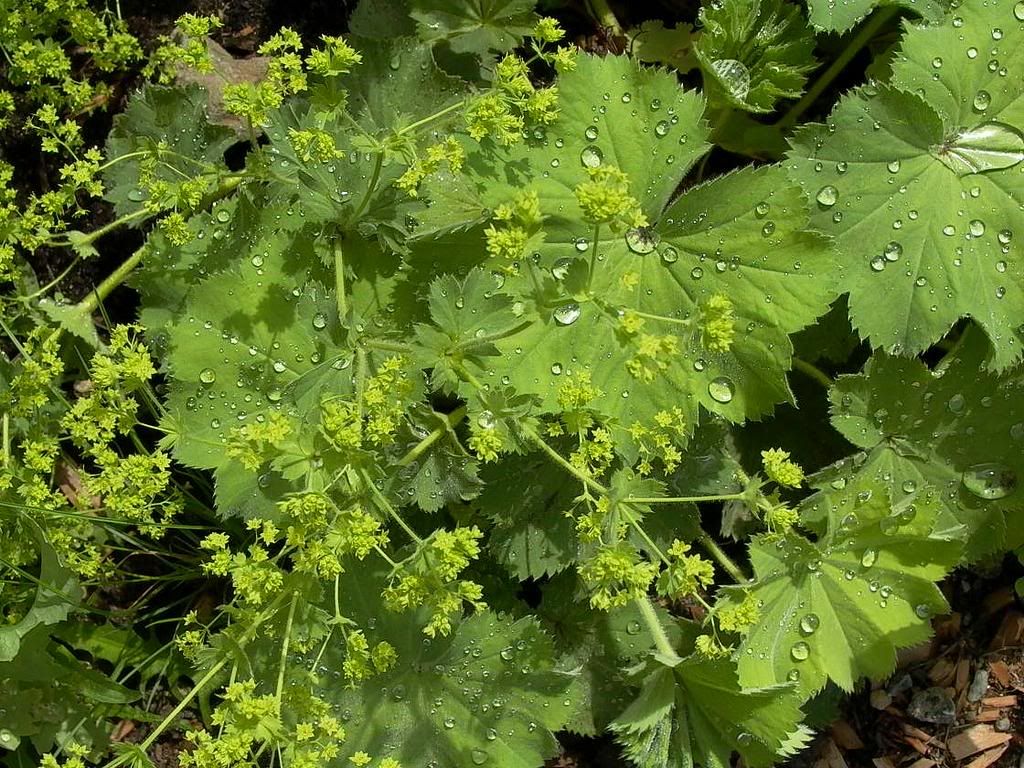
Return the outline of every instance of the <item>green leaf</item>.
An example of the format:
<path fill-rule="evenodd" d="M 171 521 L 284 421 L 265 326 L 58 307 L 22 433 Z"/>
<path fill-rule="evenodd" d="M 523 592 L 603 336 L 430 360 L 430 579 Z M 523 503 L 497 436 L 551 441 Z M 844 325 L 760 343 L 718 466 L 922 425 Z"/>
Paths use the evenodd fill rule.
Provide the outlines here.
<path fill-rule="evenodd" d="M 690 72 L 697 64 L 693 51 L 693 30 L 690 24 L 681 23 L 669 28 L 660 20 L 650 20 L 642 23 L 640 27 L 631 33 L 630 53 L 636 60 L 646 63 L 659 64 L 670 67 L 682 73 Z"/>
<path fill-rule="evenodd" d="M 424 511 L 435 512 L 443 508 L 446 504 L 471 500 L 480 492 L 482 484 L 478 476 L 479 465 L 461 444 L 447 415 L 434 412 L 426 407 L 418 407 L 410 414 L 409 421 L 400 434 L 398 444 L 399 452 L 412 458 L 398 466 L 394 493 L 398 498 L 411 499 Z"/>
<path fill-rule="evenodd" d="M 797 98 L 802 94 L 808 74 L 817 66 L 812 54 L 815 43 L 814 36 L 797 6 L 784 0 L 725 0 L 702 7 L 699 18 L 704 28 L 693 50 L 704 75 L 705 88 L 712 101 L 750 112 L 765 113 L 773 111 L 779 99 Z"/>
<path fill-rule="evenodd" d="M 163 153 L 153 172 L 153 178 L 174 185 L 194 176 L 202 169 L 228 171 L 223 158 L 225 150 L 236 141 L 234 132 L 223 126 L 210 125 L 206 118 L 207 101 L 205 91 L 197 86 L 171 87 L 148 85 L 130 101 L 124 112 L 116 117 L 107 140 L 106 150 L 108 157 L 117 158 L 137 152 L 151 153 L 160 143 L 168 151 Z M 144 208 L 146 194 L 140 185 L 141 157 L 111 163 L 104 174 L 107 200 L 113 203 L 119 216 Z"/>
<path fill-rule="evenodd" d="M 695 764 L 723 768 L 731 764 L 731 755 L 737 751 L 752 768 L 774 765 L 783 746 L 790 746 L 786 735 L 795 731 L 802 716 L 796 698 L 786 685 L 746 690 L 740 687 L 733 662 L 726 660 L 712 661 L 695 655 L 670 668 L 650 662 L 646 665 L 644 683 L 639 696 L 610 726 L 625 748 L 626 754 L 639 768 L 685 768 Z"/>
<path fill-rule="evenodd" d="M 825 310 L 834 293 L 830 278 L 835 263 L 825 241 L 803 230 L 807 220 L 798 190 L 788 185 L 780 168 L 741 171 L 692 189 L 663 211 L 687 169 L 705 150 L 706 127 L 700 118 L 702 103 L 694 93 L 680 90 L 673 76 L 640 68 L 626 59 L 581 56 L 577 70 L 560 78 L 561 115 L 540 139 L 506 153 L 484 148 L 467 159 L 482 209 L 497 207 L 525 189 L 537 189 L 545 215 L 545 239 L 526 270 L 543 282 L 540 288 L 527 277 L 507 280 L 503 289 L 529 326 L 494 343 L 501 355 L 488 361 L 488 373 L 505 379 L 520 393 L 540 396 L 543 410 L 557 411 L 557 392 L 566 375 L 587 370 L 603 394 L 593 406 L 625 427 L 638 420 L 649 422 L 658 411 L 680 407 L 689 425 L 696 424 L 700 407 L 737 421 L 762 415 L 790 397 L 785 377 L 791 350 L 788 334 L 806 325 Z M 584 225 L 572 189 L 586 178 L 580 155 L 593 152 L 629 174 L 633 194 L 653 224 L 639 253 L 623 237 L 603 227 L 595 244 L 592 228 Z M 632 309 L 649 316 L 643 331 L 675 337 L 680 352 L 665 356 L 656 386 L 636 380 L 625 367 L 636 354 L 636 343 L 620 333 L 619 312 Z M 696 316 L 703 301 L 722 294 L 736 305 L 736 341 L 728 352 L 711 352 L 703 346 Z M 573 285 L 596 249 L 594 282 L 588 291 Z M 572 271 L 573 280 L 559 278 L 559 273 Z"/>
<path fill-rule="evenodd" d="M 943 25 L 909 29 L 893 71 L 893 86 L 865 86 L 844 98 L 829 117 L 828 126 L 813 126 L 798 132 L 790 158 L 792 173 L 815 203 L 814 224 L 835 239 L 844 261 L 843 287 L 849 291 L 851 317 L 857 330 L 875 346 L 907 354 L 919 353 L 943 336 L 958 319 L 968 314 L 981 324 L 993 342 L 996 367 L 1004 369 L 1020 359 L 1024 336 L 1020 320 L 1024 313 L 1024 266 L 1010 256 L 1011 242 L 1024 231 L 1024 212 L 1018 203 L 1024 194 L 1024 177 L 1016 166 L 1024 157 L 1024 102 L 1013 75 L 1024 71 L 1024 31 L 1010 4 L 969 2 Z"/>
<path fill-rule="evenodd" d="M 349 28 L 352 34 L 360 37 L 378 40 L 389 40 L 394 38 L 415 35 L 416 25 L 410 17 L 408 0 L 360 0 L 349 19 Z"/>
<path fill-rule="evenodd" d="M 917 361 L 894 358 L 877 352 L 864 374 L 839 378 L 831 393 L 833 424 L 846 438 L 869 453 L 857 473 L 885 475 L 895 499 L 908 488 L 930 486 L 938 489 L 942 512 L 938 521 L 941 529 L 964 539 L 969 561 L 1006 546 L 1007 513 L 1024 509 L 1024 488 L 1019 481 L 1024 475 L 1024 401 L 1021 396 L 1024 380 L 1019 372 L 1001 376 L 983 368 L 988 346 L 980 332 L 972 329 L 953 354 L 934 373 Z M 844 483 L 851 470 L 840 466 L 817 481 L 827 491 L 830 483 Z"/>
<path fill-rule="evenodd" d="M 399 652 L 397 667 L 371 679 L 355 690 L 334 687 L 326 694 L 340 709 L 353 713 L 346 725 L 347 737 L 342 747 L 344 757 L 361 750 L 378 757 L 390 756 L 409 766 L 434 760 L 447 765 L 487 764 L 512 768 L 535 768 L 559 750 L 552 732 L 561 728 L 572 711 L 569 689 L 574 677 L 555 671 L 551 641 L 531 617 L 512 622 L 483 611 L 463 621 L 450 637 L 427 640 L 415 629 L 417 621 L 380 610 L 380 581 L 346 576 L 343 580 L 347 616 L 368 628 L 367 638 L 371 645 L 386 640 Z M 323 659 L 330 668 L 341 669 L 341 660 L 332 646 Z"/>
<path fill-rule="evenodd" d="M 812 24 L 818 29 L 835 32 L 843 32 L 850 29 L 875 8 L 894 6 L 905 8 L 922 16 L 926 21 L 934 23 L 940 20 L 950 4 L 948 0 L 808 0 L 809 18 Z"/>
<path fill-rule="evenodd" d="M 533 11 L 536 0 L 411 0 L 411 16 L 417 22 L 420 39 L 432 45 L 445 41 L 454 53 L 468 53 L 482 56 L 492 52 L 504 52 L 516 47 L 532 30 L 537 18 Z"/>
<path fill-rule="evenodd" d="M 55 322 L 59 327 L 83 340 L 93 349 L 98 349 L 101 345 L 91 313 L 83 310 L 76 304 L 58 303 L 48 298 L 41 298 L 38 305 L 42 312 Z"/>
<path fill-rule="evenodd" d="M 32 520 L 29 525 L 33 533 L 39 554 L 39 573 L 36 591 L 31 605 L 18 622 L 0 627 L 0 663 L 13 661 L 18 655 L 24 638 L 37 627 L 57 624 L 65 620 L 82 597 L 82 591 L 73 572 L 61 563 L 55 550 L 46 539 L 44 530 Z"/>
<path fill-rule="evenodd" d="M 762 535 L 750 542 L 750 555 L 756 578 L 751 585 L 734 588 L 738 600 L 749 594 L 760 607 L 760 618 L 740 645 L 737 655 L 741 682 L 753 686 L 791 681 L 804 696 L 820 690 L 829 678 L 849 692 L 862 676 L 883 678 L 895 668 L 896 650 L 926 640 L 931 634 L 930 616 L 946 611 L 946 602 L 935 584 L 959 559 L 961 544 L 932 536 L 940 506 L 938 489 L 924 489 L 895 507 L 885 484 L 866 475 L 856 483 L 846 484 L 841 493 L 822 499 L 816 496 L 806 504 L 826 507 L 827 530 L 815 544 L 794 532 L 784 536 Z"/>

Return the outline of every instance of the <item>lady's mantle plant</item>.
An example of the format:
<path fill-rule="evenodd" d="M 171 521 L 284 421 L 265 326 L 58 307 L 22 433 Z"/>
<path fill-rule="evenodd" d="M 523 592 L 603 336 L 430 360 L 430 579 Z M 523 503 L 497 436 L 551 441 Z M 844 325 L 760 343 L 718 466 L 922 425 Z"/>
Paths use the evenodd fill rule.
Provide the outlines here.
<path fill-rule="evenodd" d="M 42 552 L 42 581 L 91 577 L 104 568 L 103 541 L 86 555 L 62 523 L 49 480 L 62 449 L 82 457 L 103 511 L 151 534 L 184 506 L 211 526 L 198 547 L 204 573 L 231 581 L 231 598 L 215 610 L 186 615 L 176 647 L 192 663 L 193 690 L 139 748 L 123 748 L 109 764 L 146 764 L 145 750 L 194 698 L 220 692 L 183 765 L 212 768 L 271 758 L 292 765 L 488 765 L 533 768 L 558 751 L 553 733 L 611 731 L 637 766 L 725 765 L 737 751 L 749 766 L 771 765 L 806 745 L 803 709 L 829 684 L 850 691 L 864 677 L 885 677 L 897 652 L 930 636 L 930 618 L 948 609 L 936 583 L 957 566 L 1022 547 L 1020 516 L 1024 472 L 1024 279 L 1014 234 L 1024 231 L 1024 5 L 966 0 L 945 14 L 929 3 L 901 25 L 900 46 L 877 65 L 887 75 L 844 94 L 824 123 L 800 126 L 785 157 L 707 179 L 715 142 L 756 158 L 777 155 L 778 142 L 829 83 L 815 85 L 773 128 L 744 113 L 773 113 L 781 99 L 798 98 L 814 69 L 814 29 L 843 31 L 871 10 L 871 4 L 810 2 L 810 22 L 781 0 L 724 0 L 702 10 L 694 59 L 708 96 L 678 74 L 625 56 L 584 54 L 567 45 L 556 21 L 533 16 L 530 3 L 485 3 L 478 7 L 413 0 L 400 22 L 422 37 L 383 40 L 370 2 L 352 20 L 364 37 L 326 37 L 310 50 L 288 29 L 265 43 L 266 79 L 224 88 L 224 107 L 246 123 L 245 168 L 230 171 L 223 153 L 236 140 L 204 119 L 207 96 L 198 89 L 147 85 L 117 122 L 88 182 L 115 205 L 118 226 L 152 222 L 144 246 L 82 305 L 49 310 L 64 327 L 94 338 L 82 322 L 126 277 L 142 296 L 138 329 L 114 328 L 88 367 L 96 391 L 62 404 L 60 330 L 10 335 L 18 347 L 4 417 L 6 492 L 17 494 L 23 565 Z M 779 417 L 765 446 L 742 427 L 794 399 L 789 372 L 826 387 L 836 461 L 808 476 L 796 458 L 802 426 Z M 68 615 L 8 611 L 19 639 Z M 152 453 L 138 438 L 137 405 L 143 401 L 163 439 Z M 851 44 L 860 46 L 897 12 L 876 10 Z M 945 355 L 930 367 L 913 356 L 937 345 Z M 66 232 L 66 245 L 92 248 L 92 236 Z M 135 434 L 141 451 L 128 457 L 118 441 Z M 193 45 L 166 55 L 203 63 Z M 813 364 L 857 371 L 832 380 Z M 3 640 L 4 662 L 17 659 L 18 645 Z M 158 368 L 167 390 L 155 392 L 148 383 Z M 452 71 L 470 72 L 470 81 L 435 65 L 435 53 Z"/>

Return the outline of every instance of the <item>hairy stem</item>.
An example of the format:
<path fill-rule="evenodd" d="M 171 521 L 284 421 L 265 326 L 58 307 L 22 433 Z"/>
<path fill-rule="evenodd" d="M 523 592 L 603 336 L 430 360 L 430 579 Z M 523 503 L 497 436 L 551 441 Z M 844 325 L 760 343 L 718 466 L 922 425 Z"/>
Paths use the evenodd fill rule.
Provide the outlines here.
<path fill-rule="evenodd" d="M 377 151 L 374 166 L 365 192 L 363 198 L 350 220 L 352 223 L 356 222 L 368 207 L 371 199 L 376 191 L 383 165 L 384 155 L 383 151 Z"/>
<path fill-rule="evenodd" d="M 377 487 L 367 470 L 363 469 L 360 473 L 371 492 L 371 493 L 387 514 L 400 526 L 410 538 L 418 544 L 422 544 L 423 540 L 406 522 L 397 512 L 387 499 Z"/>
<path fill-rule="evenodd" d="M 670 497 L 628 497 L 623 501 L 633 503 L 651 504 L 660 503 L 691 503 L 708 502 L 741 500 L 747 497 L 741 493 L 734 493 L 732 494 L 727 494 L 696 496 Z"/>
<path fill-rule="evenodd" d="M 397 135 L 404 135 L 432 122 L 452 112 L 465 106 L 467 100 L 460 100 L 460 101 L 446 107 L 399 130 Z"/>
<path fill-rule="evenodd" d="M 466 406 L 462 406 L 449 414 L 436 414 L 443 419 L 445 423 L 435 429 L 412 448 L 398 461 L 398 466 L 407 466 L 417 459 L 439 439 L 450 432 L 455 425 L 459 423 L 466 417 L 467 411 Z"/>
<path fill-rule="evenodd" d="M 708 552 L 712 557 L 729 575 L 736 583 L 746 583 L 750 579 L 735 561 L 730 558 L 712 537 L 706 532 L 701 530 L 696 539 L 700 546 Z"/>
<path fill-rule="evenodd" d="M 776 124 L 777 128 L 784 129 L 792 126 L 829 86 L 836 77 L 844 70 L 855 56 L 898 11 L 898 6 L 886 6 L 878 10 L 866 21 L 858 32 L 840 54 L 807 91 L 804 95 Z"/>
<path fill-rule="evenodd" d="M 126 280 L 133 270 L 140 264 L 145 252 L 145 246 L 138 249 L 112 273 L 105 278 L 92 292 L 81 300 L 76 306 L 76 310 L 86 314 L 94 312 L 107 297 Z"/>
<path fill-rule="evenodd" d="M 831 388 L 834 382 L 829 376 L 816 366 L 809 362 L 799 358 L 794 357 L 792 361 L 793 370 L 797 370 L 806 375 L 820 384 L 827 390 Z"/>
<path fill-rule="evenodd" d="M 611 36 L 623 36 L 623 30 L 616 16 L 608 4 L 606 0 L 587 0 L 587 5 L 592 15 L 609 34 Z"/>
<path fill-rule="evenodd" d="M 651 600 L 647 596 L 634 601 L 652 637 L 659 652 L 673 661 L 678 661 L 680 658 L 671 643 L 658 617 Z"/>
<path fill-rule="evenodd" d="M 608 495 L 609 489 L 576 467 L 555 450 L 532 428 L 524 425 L 522 429 L 524 434 L 540 449 L 560 466 L 580 481 L 586 487 L 602 495 Z"/>
<path fill-rule="evenodd" d="M 275 696 L 280 703 L 284 683 L 287 657 L 290 641 L 290 635 L 293 624 L 298 596 L 298 592 L 294 592 L 291 598 L 281 650 L 280 657 L 277 683 L 275 691 Z"/>
<path fill-rule="evenodd" d="M 340 235 L 336 235 L 337 239 L 333 247 L 336 296 L 336 302 L 340 322 L 344 323 L 348 313 L 348 304 L 345 284 L 344 265 L 344 258 Z"/>

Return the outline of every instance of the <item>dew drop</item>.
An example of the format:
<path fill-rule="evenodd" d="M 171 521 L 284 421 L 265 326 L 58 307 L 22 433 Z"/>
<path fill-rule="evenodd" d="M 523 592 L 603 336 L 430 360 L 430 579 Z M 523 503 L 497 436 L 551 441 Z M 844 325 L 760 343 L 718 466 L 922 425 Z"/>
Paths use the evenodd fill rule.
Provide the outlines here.
<path fill-rule="evenodd" d="M 474 747 L 471 752 L 471 759 L 474 765 L 482 765 L 488 761 L 488 754 L 483 750 Z"/>
<path fill-rule="evenodd" d="M 1016 3 L 1013 9 L 1013 17 L 1019 21 L 1024 21 L 1024 0 L 1020 0 L 1022 1 Z"/>
<path fill-rule="evenodd" d="M 139 189 L 133 189 L 129 191 L 127 196 L 130 201 L 135 202 L 141 202 L 145 200 L 147 196 L 143 190 Z"/>
<path fill-rule="evenodd" d="M 670 127 L 668 122 L 663 120 L 658 122 L 655 127 L 655 133 L 659 138 L 666 136 L 669 132 Z"/>
<path fill-rule="evenodd" d="M 720 376 L 711 380 L 708 385 L 708 393 L 712 399 L 719 403 L 726 404 L 732 401 L 735 392 L 735 388 L 733 383 L 728 377 Z"/>
<path fill-rule="evenodd" d="M 594 141 L 598 138 L 599 134 L 599 129 L 595 126 L 589 126 L 585 129 L 584 134 L 585 138 L 589 141 Z"/>
<path fill-rule="evenodd" d="M 860 560 L 861 564 L 864 568 L 869 568 L 873 566 L 877 560 L 878 554 L 877 550 L 872 548 L 867 548 L 863 553 Z"/>
<path fill-rule="evenodd" d="M 454 718 L 449 716 L 443 720 L 443 725 L 445 729 L 454 729 L 456 722 Z"/>
<path fill-rule="evenodd" d="M 838 197 L 838 189 L 832 185 L 826 185 L 821 188 L 816 195 L 816 200 L 821 207 L 825 208 L 829 208 L 836 204 Z"/>
<path fill-rule="evenodd" d="M 625 242 L 630 251 L 634 253 L 643 255 L 652 252 L 656 248 L 660 241 L 660 237 L 652 228 L 645 227 L 627 229 L 625 233 Z"/>
<path fill-rule="evenodd" d="M 974 237 L 980 237 L 984 235 L 985 231 L 985 226 L 983 221 L 976 219 L 969 221 L 969 232 Z"/>
<path fill-rule="evenodd" d="M 962 483 L 965 489 L 976 497 L 986 500 L 1002 499 L 1013 493 L 1017 486 L 1017 478 L 1015 472 L 1006 465 L 995 463 L 980 463 L 969 468 L 962 474 Z"/>
<path fill-rule="evenodd" d="M 974 109 L 979 112 L 982 112 L 988 109 L 991 104 L 991 96 L 988 91 L 983 90 L 979 90 L 976 94 L 972 103 Z"/>
<path fill-rule="evenodd" d="M 327 325 L 327 317 L 323 312 L 318 312 L 313 316 L 312 320 L 312 324 L 315 329 L 319 330 L 323 330 Z"/>
<path fill-rule="evenodd" d="M 560 281 L 564 280 L 567 275 L 572 262 L 569 258 L 562 258 L 555 262 L 551 270 L 553 278 Z"/>
<path fill-rule="evenodd" d="M 581 151 L 580 158 L 582 165 L 588 168 L 595 168 L 600 167 L 603 161 L 603 152 L 597 147 L 592 145 L 588 145 Z"/>
<path fill-rule="evenodd" d="M 494 413 L 489 410 L 484 410 L 479 415 L 477 421 L 478 426 L 483 429 L 490 429 L 494 428 L 496 421 Z"/>
<path fill-rule="evenodd" d="M 798 682 L 801 676 L 800 671 L 796 669 L 793 669 L 788 672 L 787 676 L 787 680 L 791 682 Z"/>
<path fill-rule="evenodd" d="M 550 371 L 552 375 L 556 376 L 560 376 L 563 372 L 563 368 L 561 364 L 555 361 L 550 367 Z"/>
<path fill-rule="evenodd" d="M 883 257 L 879 256 L 875 256 L 870 262 L 870 266 L 872 270 L 876 272 L 880 272 L 884 270 L 886 266 L 886 262 Z"/>
<path fill-rule="evenodd" d="M 956 393 L 948 399 L 947 406 L 948 410 L 954 414 L 958 414 L 962 412 L 966 402 L 964 397 L 962 394 Z"/>
<path fill-rule="evenodd" d="M 751 78 L 749 70 L 743 62 L 733 59 L 721 59 L 711 62 L 711 69 L 734 98 L 742 101 L 748 96 L 751 84 Z"/>
<path fill-rule="evenodd" d="M 678 259 L 678 252 L 676 248 L 672 246 L 666 246 L 660 253 L 662 262 L 666 264 L 674 264 Z"/>
<path fill-rule="evenodd" d="M 627 625 L 626 630 L 629 635 L 636 635 L 640 633 L 641 627 L 640 622 L 633 620 L 635 621 L 630 621 Z"/>
<path fill-rule="evenodd" d="M 932 615 L 932 611 L 931 607 L 926 604 L 918 604 L 914 609 L 915 614 L 919 618 L 924 620 L 929 619 Z"/>
<path fill-rule="evenodd" d="M 573 302 L 557 307 L 553 313 L 553 317 L 556 323 L 563 326 L 567 326 L 573 324 L 581 316 L 581 310 L 579 304 Z"/>
<path fill-rule="evenodd" d="M 794 661 L 804 661 L 810 656 L 810 646 L 805 642 L 801 641 L 794 644 L 791 649 L 791 656 Z"/>
<path fill-rule="evenodd" d="M 199 374 L 199 381 L 205 385 L 210 385 L 216 382 L 216 372 L 211 368 L 203 368 Z"/>
<path fill-rule="evenodd" d="M 800 620 L 800 630 L 805 635 L 810 635 L 817 631 L 820 624 L 820 619 L 815 613 L 809 613 Z"/>
<path fill-rule="evenodd" d="M 226 210 L 222 209 L 217 212 L 216 217 L 217 221 L 221 223 L 227 223 L 230 219 L 230 213 Z"/>

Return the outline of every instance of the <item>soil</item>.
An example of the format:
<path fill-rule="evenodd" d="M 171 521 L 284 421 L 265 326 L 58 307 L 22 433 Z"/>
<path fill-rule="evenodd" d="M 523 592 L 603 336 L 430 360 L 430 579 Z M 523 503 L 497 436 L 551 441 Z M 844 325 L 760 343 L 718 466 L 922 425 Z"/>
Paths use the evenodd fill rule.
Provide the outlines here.
<path fill-rule="evenodd" d="M 893 679 L 864 685 L 840 705 L 833 724 L 821 727 L 814 745 L 789 764 L 793 768 L 1024 768 L 1024 605 L 1012 588 L 1024 569 L 1011 558 L 983 578 L 967 572 L 954 574 L 943 585 L 954 612 L 934 620 L 935 638 L 924 646 L 904 651 Z M 253 55 L 261 42 L 284 24 L 298 30 L 307 41 L 325 34 L 344 34 L 355 0 L 121 0 L 120 8 L 132 32 L 148 45 L 172 31 L 175 17 L 187 12 L 216 15 L 223 23 L 215 39 L 238 58 Z M 67 299 L 78 300 L 142 243 L 141 232 L 131 231 L 109 235 L 102 243 L 102 257 L 86 263 L 59 286 Z M 627 765 L 611 738 L 586 738 L 564 733 L 562 755 L 548 762 L 549 768 L 623 768 Z M 550 0 L 541 3 L 542 10 L 560 18 L 577 44 L 594 51 L 618 50 L 624 47 L 591 22 L 580 1 Z M 1 137 L 4 158 L 18 167 L 17 185 L 25 189 L 45 189 L 54 172 L 27 137 L 7 135 Z M 645 3 L 613 2 L 612 7 L 624 24 L 659 18 L 667 24 L 696 16 L 697 0 L 654 0 Z M 138 78 L 130 76 L 115 84 L 110 108 L 88 119 L 86 133 L 101 142 L 126 97 L 138 84 Z M 952 721 L 936 725 L 915 717 L 914 697 L 929 689 L 953 702 Z M 180 731 L 166 733 L 149 753 L 157 768 L 177 768 L 179 752 L 188 745 Z M 51 280 L 67 266 L 70 256 L 60 250 L 40 250 L 32 261 L 41 282 Z M 835 84 L 842 91 L 862 79 L 871 54 L 863 50 Z M 131 319 L 135 306 L 134 294 L 122 288 L 107 303 L 115 319 Z M 124 720 L 115 731 L 115 740 L 138 743 L 145 737 L 148 726 Z M 81 228 L 89 231 L 112 219 L 109 205 L 95 202 Z M 705 170 L 709 175 L 727 169 L 736 161 L 722 153 L 713 155 Z M 152 708 L 157 715 L 172 709 L 173 698 L 164 694 Z M 820 117 L 824 105 L 807 113 L 808 118 Z M 183 716 L 200 726 L 195 712 Z"/>

